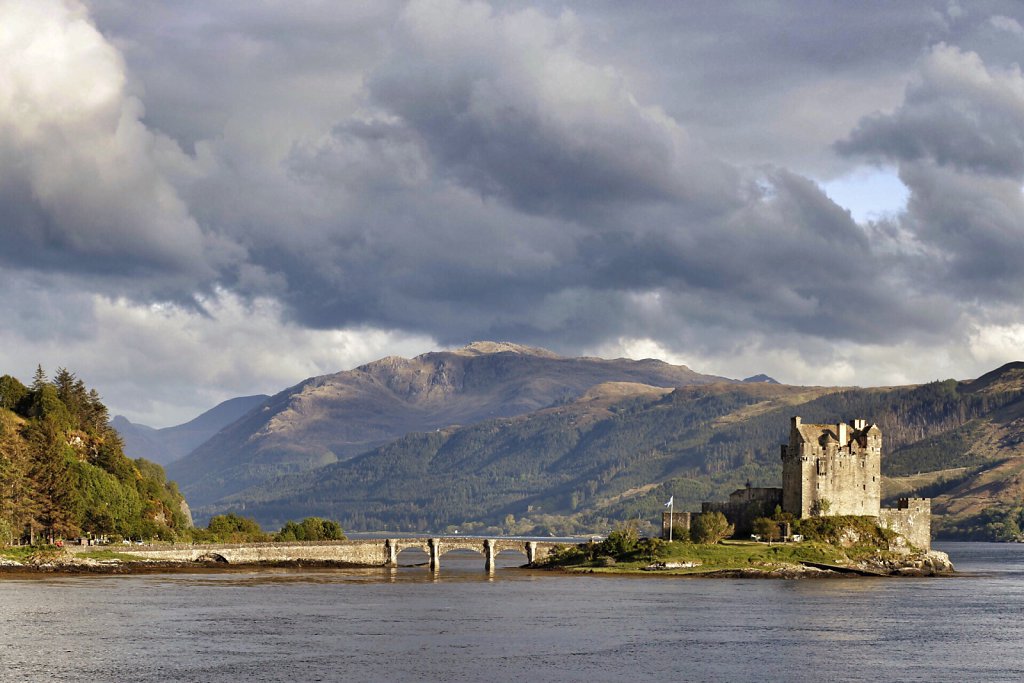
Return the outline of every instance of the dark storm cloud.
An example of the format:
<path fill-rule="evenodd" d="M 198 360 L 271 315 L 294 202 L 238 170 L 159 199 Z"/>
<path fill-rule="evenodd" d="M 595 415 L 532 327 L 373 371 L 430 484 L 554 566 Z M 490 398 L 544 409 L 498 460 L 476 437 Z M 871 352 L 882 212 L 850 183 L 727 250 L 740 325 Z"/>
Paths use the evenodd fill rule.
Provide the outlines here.
<path fill-rule="evenodd" d="M 246 303 L 265 297 L 281 303 L 286 320 L 319 329 L 365 326 L 427 335 L 445 344 L 500 337 L 572 351 L 625 336 L 715 352 L 750 334 L 786 341 L 869 344 L 942 339 L 980 295 L 1008 300 L 1019 283 L 1021 209 L 1018 184 L 1024 167 L 1020 74 L 1006 60 L 1017 40 L 1014 6 L 937 2 L 819 3 L 498 3 L 420 0 L 406 3 L 94 3 L 92 15 L 67 9 L 63 25 L 84 32 L 56 46 L 93 45 L 93 62 L 64 51 L 71 76 L 25 60 L 24 82 L 54 81 L 35 95 L 32 117 L 10 105 L 0 115 L 0 199 L 4 267 L 77 273 L 84 288 L 152 302 L 222 289 Z M 912 196 L 905 215 L 860 226 L 807 176 L 845 172 L 875 161 L 896 165 Z M 100 99 L 71 81 L 105 85 Z M 39 119 L 58 135 L 33 135 Z M 51 113 L 79 111 L 73 122 Z"/>
<path fill-rule="evenodd" d="M 1024 175 L 1024 84 L 1018 67 L 1014 66 L 1002 72 L 987 69 L 980 56 L 974 53 L 965 53 L 954 47 L 939 44 L 922 61 L 919 74 L 908 88 L 903 102 L 895 112 L 888 114 L 875 114 L 863 120 L 848 138 L 836 146 L 844 154 L 873 154 L 901 161 L 932 160 L 941 166 L 951 166 L 960 171 L 1015 177 Z"/>

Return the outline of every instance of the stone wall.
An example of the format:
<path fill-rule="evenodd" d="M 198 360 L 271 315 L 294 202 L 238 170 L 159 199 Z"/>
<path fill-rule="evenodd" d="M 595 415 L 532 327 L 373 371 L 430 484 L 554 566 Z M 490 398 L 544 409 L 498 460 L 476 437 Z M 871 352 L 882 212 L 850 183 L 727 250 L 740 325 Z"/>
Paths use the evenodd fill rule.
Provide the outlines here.
<path fill-rule="evenodd" d="M 921 498 L 900 498 L 896 508 L 884 508 L 880 510 L 879 519 L 879 525 L 901 534 L 913 545 L 922 550 L 930 550 L 931 530 L 931 499 Z"/>
<path fill-rule="evenodd" d="M 662 516 L 662 524 L 661 537 L 667 540 L 669 537 L 669 532 L 670 524 L 677 529 L 684 529 L 688 532 L 691 525 L 691 512 L 681 512 L 675 511 L 671 513 L 668 511 L 663 511 Z M 675 540 L 675 535 L 672 536 Z"/>
<path fill-rule="evenodd" d="M 729 502 L 702 502 L 702 512 L 721 511 L 735 528 L 735 537 L 742 538 L 749 536 L 753 530 L 753 521 L 760 517 L 769 517 L 774 514 L 776 506 L 781 505 L 783 492 L 781 488 L 761 488 L 747 487 L 730 493 Z"/>

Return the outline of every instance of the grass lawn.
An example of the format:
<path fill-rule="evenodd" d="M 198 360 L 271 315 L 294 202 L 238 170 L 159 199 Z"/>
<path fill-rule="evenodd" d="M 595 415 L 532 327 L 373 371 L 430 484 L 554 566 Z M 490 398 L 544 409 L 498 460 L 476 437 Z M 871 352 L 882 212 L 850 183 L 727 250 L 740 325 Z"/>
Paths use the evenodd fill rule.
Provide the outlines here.
<path fill-rule="evenodd" d="M 0 558 L 26 563 L 34 558 L 36 561 L 50 557 L 56 558 L 61 557 L 64 553 L 63 549 L 46 545 L 42 546 L 20 546 L 0 547 Z M 74 554 L 78 558 L 86 558 L 98 561 L 109 560 L 117 560 L 128 561 L 135 559 L 130 554 L 122 553 L 103 548 Z"/>
<path fill-rule="evenodd" d="M 768 571 L 787 565 L 796 565 L 802 562 L 842 565 L 847 565 L 859 557 L 877 552 L 876 548 L 852 549 L 843 549 L 825 543 L 811 542 L 776 544 L 759 543 L 748 541 L 724 541 L 718 544 L 708 545 L 675 542 L 662 544 L 654 556 L 646 553 L 623 557 L 613 564 L 609 564 L 606 558 L 597 557 L 591 560 L 582 552 L 573 557 L 566 557 L 564 561 L 554 561 L 551 566 L 558 566 L 570 571 L 583 571 L 599 573 L 622 573 L 637 572 L 654 563 L 700 563 L 694 567 L 660 570 L 659 573 L 680 574 L 699 574 L 723 570 L 760 569 Z"/>

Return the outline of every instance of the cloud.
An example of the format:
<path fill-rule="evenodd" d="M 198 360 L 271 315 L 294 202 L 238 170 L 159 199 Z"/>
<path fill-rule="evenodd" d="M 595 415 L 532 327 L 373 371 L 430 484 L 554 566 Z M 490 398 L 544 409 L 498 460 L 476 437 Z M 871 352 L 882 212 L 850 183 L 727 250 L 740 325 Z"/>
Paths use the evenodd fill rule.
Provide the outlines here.
<path fill-rule="evenodd" d="M 868 116 L 837 147 L 843 154 L 876 157 L 898 164 L 900 178 L 910 191 L 907 210 L 895 219 L 904 235 L 910 236 L 924 257 L 911 262 L 922 285 L 947 293 L 951 300 L 976 307 L 978 302 L 1018 301 L 1024 275 L 1019 266 L 1024 255 L 1024 198 L 1021 193 L 1021 182 L 1024 178 L 1024 78 L 1016 64 L 999 70 L 986 64 L 978 54 L 942 44 L 933 47 L 920 61 L 917 74 L 906 93 L 904 101 L 892 112 Z"/>
<path fill-rule="evenodd" d="M 368 80 L 372 100 L 413 126 L 441 167 L 464 185 L 508 201 L 525 211 L 576 213 L 582 204 L 686 199 L 693 204 L 714 201 L 716 175 L 731 183 L 729 169 L 701 153 L 678 124 L 657 107 L 639 104 L 621 74 L 609 65 L 593 64 L 580 56 L 581 26 L 568 10 L 554 18 L 534 9 L 499 12 L 486 3 L 454 0 L 420 0 L 410 3 L 400 20 L 391 55 Z"/>
<path fill-rule="evenodd" d="M 964 52 L 954 46 L 938 44 L 922 59 L 917 76 L 908 88 L 903 103 L 893 113 L 873 115 L 862 120 L 848 138 L 836 146 L 843 154 L 874 154 L 890 159 L 909 161 L 929 159 L 942 166 L 992 175 L 1018 177 L 1024 174 L 1024 84 L 1019 67 L 1015 65 L 1001 70 L 987 68 L 980 56 L 972 52 Z"/>
<path fill-rule="evenodd" d="M 111 410 L 150 426 L 168 426 L 189 420 L 203 410 L 234 396 L 276 392 L 305 378 L 346 369 L 378 358 L 383 347 L 397 354 L 413 355 L 434 349 L 438 343 L 426 337 L 367 327 L 323 331 L 311 330 L 281 321 L 281 305 L 270 299 L 247 301 L 221 289 L 200 301 L 205 312 L 173 304 L 139 304 L 125 298 L 112 299 L 87 293 L 69 294 L 73 286 L 60 289 L 18 278 L 0 278 L 7 296 L 0 303 L 0 316 L 13 323 L 0 328 L 0 374 L 12 374 L 27 382 L 39 363 L 51 376 L 58 367 L 69 367 L 91 387 L 98 388 Z"/>
<path fill-rule="evenodd" d="M 546 346 L 570 355 L 593 349 L 651 349 L 704 370 L 737 376 L 766 371 L 786 379 L 911 376 L 881 357 L 943 358 L 940 364 L 976 367 L 969 330 L 1012 328 L 1020 318 L 1022 127 L 1019 10 L 1011 3 L 950 9 L 926 0 L 864 5 L 567 2 L 562 5 L 451 0 L 267 3 L 8 2 L 0 2 L 0 278 L 39 309 L 18 307 L 4 342 L 11 362 L 85 363 L 116 384 L 117 405 L 142 405 L 140 386 L 160 387 L 162 405 L 138 413 L 181 412 L 190 382 L 202 385 L 203 399 L 256 389 L 247 372 L 285 383 L 373 356 L 494 338 Z M 830 201 L 818 183 L 869 172 L 878 165 L 897 171 L 908 201 L 883 214 Z M 317 354 L 338 333 L 360 352 Z M 115 381 L 117 363 L 130 366 L 136 379 Z M 107 347 L 105 354 L 85 352 L 91 342 Z"/>
<path fill-rule="evenodd" d="M 412 2 L 401 18 L 392 51 L 370 76 L 364 110 L 317 142 L 297 149 L 288 160 L 293 174 L 309 187 L 333 188 L 319 215 L 307 217 L 303 240 L 314 238 L 325 261 L 301 273 L 278 252 L 274 266 L 289 272 L 289 302 L 299 321 L 324 326 L 359 320 L 420 331 L 446 342 L 476 338 L 517 338 L 567 349 L 638 328 L 658 331 L 666 340 L 696 320 L 722 329 L 788 329 L 826 338 L 892 339 L 913 324 L 931 335 L 948 319 L 942 312 L 920 314 L 912 293 L 900 300 L 889 295 L 904 274 L 887 268 L 870 235 L 808 179 L 779 167 L 744 168 L 710 157 L 676 120 L 637 101 L 621 73 L 583 57 L 579 24 L 573 14 L 547 15 L 531 9 L 500 12 L 483 3 Z M 658 310 L 633 307 L 644 295 L 657 295 Z M 715 337 L 690 336 L 692 344 L 717 345 Z"/>
<path fill-rule="evenodd" d="M 120 55 L 92 25 L 86 12 L 78 3 L 49 0 L 38 2 L 5 2 L 0 8 L 0 63 L 5 64 L 0 95 L 0 207 L 7 219 L 0 223 L 0 233 L 7 244 L 0 258 L 9 267 L 59 268 L 63 270 L 129 276 L 163 273 L 188 276 L 191 281 L 214 278 L 217 268 L 241 255 L 236 247 L 216 236 L 204 234 L 161 169 L 161 157 L 176 155 L 172 144 L 148 131 L 141 121 L 142 105 L 124 93 L 124 64 Z"/>

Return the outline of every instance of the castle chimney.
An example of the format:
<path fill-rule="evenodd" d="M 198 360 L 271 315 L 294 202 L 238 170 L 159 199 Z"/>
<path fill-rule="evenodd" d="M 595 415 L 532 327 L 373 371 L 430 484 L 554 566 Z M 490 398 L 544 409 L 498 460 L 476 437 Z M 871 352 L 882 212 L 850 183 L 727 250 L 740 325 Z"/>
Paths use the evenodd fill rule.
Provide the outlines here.
<path fill-rule="evenodd" d="M 794 429 L 799 429 L 802 423 L 802 419 L 798 416 L 793 416 L 791 422 Z"/>
<path fill-rule="evenodd" d="M 837 423 L 837 434 L 840 446 L 846 446 L 848 443 L 847 429 L 848 425 L 844 423 Z"/>

